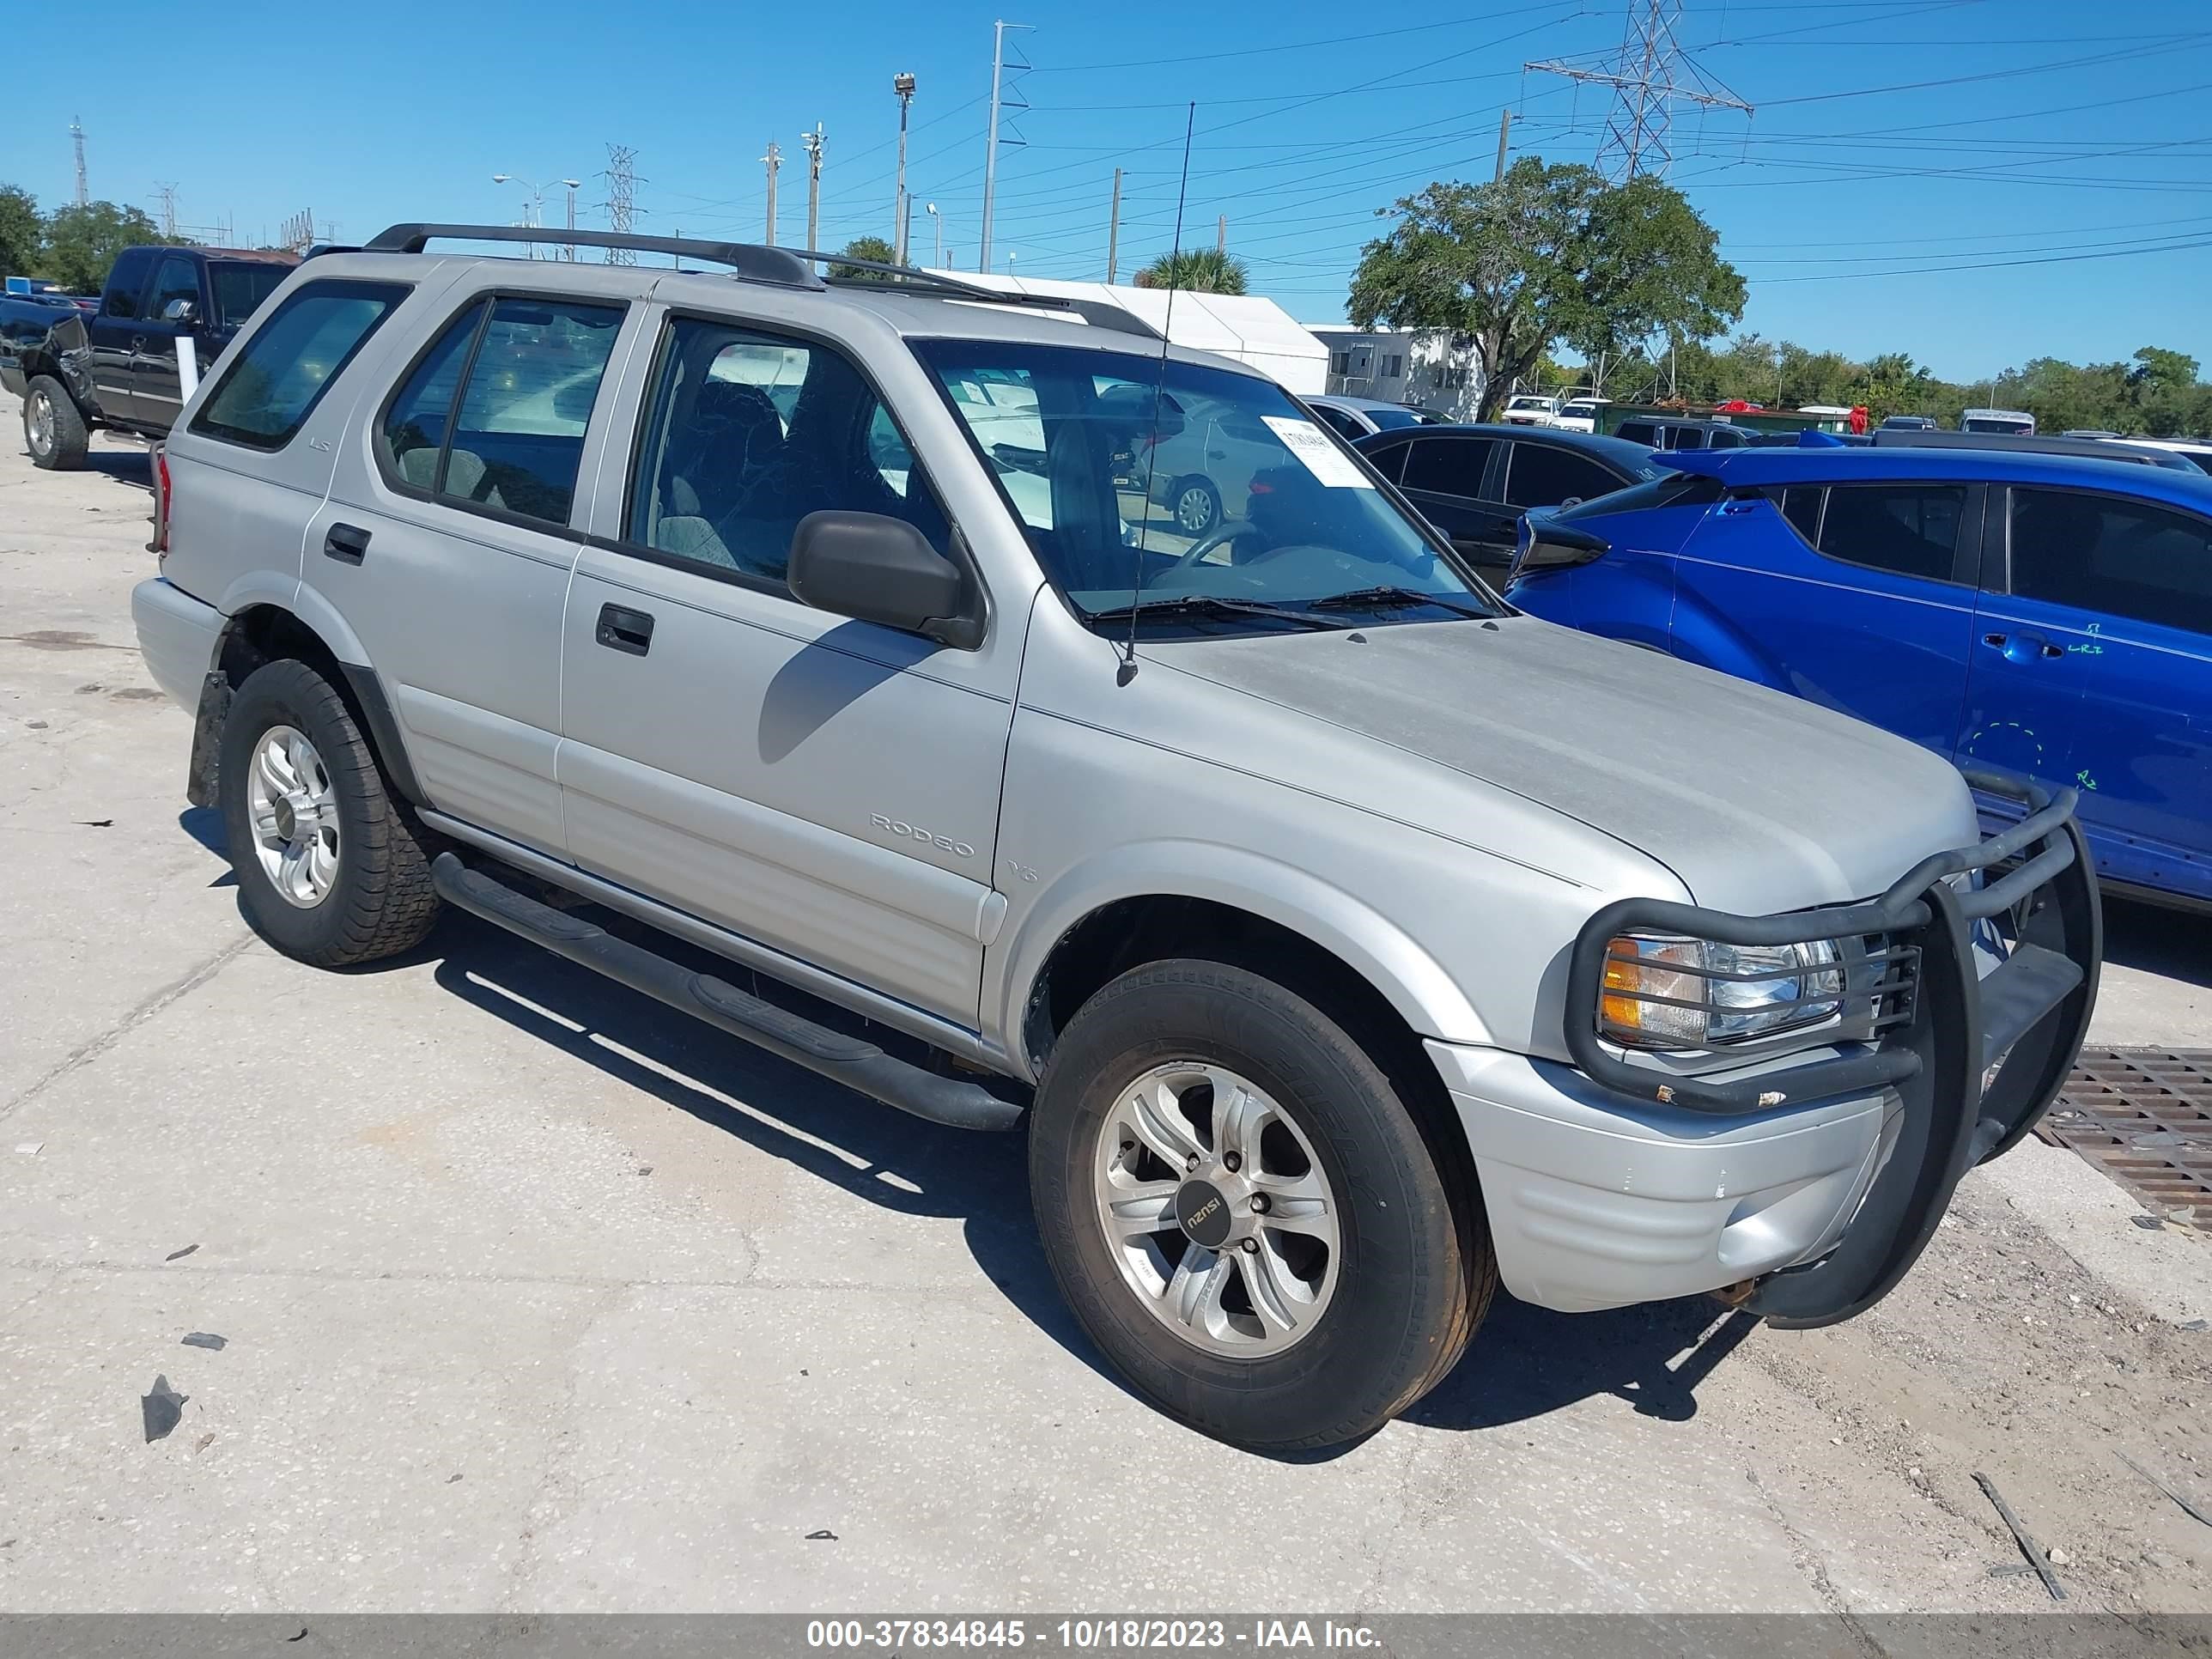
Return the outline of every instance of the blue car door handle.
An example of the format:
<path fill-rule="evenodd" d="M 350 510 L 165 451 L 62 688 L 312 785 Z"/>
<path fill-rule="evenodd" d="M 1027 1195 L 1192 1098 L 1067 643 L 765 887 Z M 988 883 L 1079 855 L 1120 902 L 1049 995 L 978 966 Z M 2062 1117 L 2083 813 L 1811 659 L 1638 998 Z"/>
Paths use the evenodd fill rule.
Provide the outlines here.
<path fill-rule="evenodd" d="M 2010 635 L 1999 631 L 1984 634 L 1982 641 L 1984 646 L 1999 650 L 2009 661 L 2024 662 L 2039 659 L 2053 659 L 2063 658 L 2064 649 L 2037 634 L 2029 631 Z"/>

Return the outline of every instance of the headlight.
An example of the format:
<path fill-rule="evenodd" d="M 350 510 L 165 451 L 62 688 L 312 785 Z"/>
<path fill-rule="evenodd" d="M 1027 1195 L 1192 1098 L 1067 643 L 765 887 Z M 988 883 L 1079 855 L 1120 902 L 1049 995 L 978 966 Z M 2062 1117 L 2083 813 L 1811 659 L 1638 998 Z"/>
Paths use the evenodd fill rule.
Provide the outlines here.
<path fill-rule="evenodd" d="M 1832 940 L 1777 946 L 1739 946 L 1676 936 L 1621 935 L 1610 941 L 1597 1014 L 1601 1034 L 1626 1047 L 1691 1050 L 1736 1042 L 1828 1019 L 1840 1010 L 1844 976 Z"/>

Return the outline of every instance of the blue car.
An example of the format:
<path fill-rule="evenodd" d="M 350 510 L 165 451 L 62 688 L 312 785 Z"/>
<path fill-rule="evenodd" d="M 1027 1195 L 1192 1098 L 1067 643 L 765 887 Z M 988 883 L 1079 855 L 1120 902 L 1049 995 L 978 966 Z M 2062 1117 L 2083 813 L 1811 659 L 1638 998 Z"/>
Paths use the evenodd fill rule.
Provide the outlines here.
<path fill-rule="evenodd" d="M 1530 613 L 1745 678 L 1867 720 L 1965 764 L 1996 768 L 2080 790 L 2080 814 L 2107 885 L 2170 902 L 2212 904 L 2212 479 L 2157 467 L 2037 454 L 1856 447 L 1809 441 L 1797 447 L 1671 453 L 1668 476 L 1525 521 L 1509 594 Z"/>

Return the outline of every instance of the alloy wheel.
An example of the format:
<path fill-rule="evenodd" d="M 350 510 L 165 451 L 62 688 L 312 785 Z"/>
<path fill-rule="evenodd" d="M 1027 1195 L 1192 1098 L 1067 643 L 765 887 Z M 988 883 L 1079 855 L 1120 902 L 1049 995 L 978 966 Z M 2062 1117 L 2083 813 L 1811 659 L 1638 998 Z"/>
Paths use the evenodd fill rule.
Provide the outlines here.
<path fill-rule="evenodd" d="M 270 727 L 256 744 L 246 783 L 247 809 L 258 860 L 271 885 L 288 902 L 302 908 L 313 908 L 327 897 L 338 875 L 340 850 L 337 804 L 325 762 L 311 741 L 295 727 L 281 725 Z"/>
<path fill-rule="evenodd" d="M 1334 1292 L 1341 1255 L 1339 1204 L 1310 1141 L 1267 1092 L 1231 1069 L 1187 1060 L 1154 1067 L 1122 1091 L 1102 1126 L 1093 1161 L 1096 1213 L 1121 1279 L 1148 1314 L 1183 1340 L 1209 1352 L 1245 1358 L 1269 1358 L 1311 1335 Z"/>

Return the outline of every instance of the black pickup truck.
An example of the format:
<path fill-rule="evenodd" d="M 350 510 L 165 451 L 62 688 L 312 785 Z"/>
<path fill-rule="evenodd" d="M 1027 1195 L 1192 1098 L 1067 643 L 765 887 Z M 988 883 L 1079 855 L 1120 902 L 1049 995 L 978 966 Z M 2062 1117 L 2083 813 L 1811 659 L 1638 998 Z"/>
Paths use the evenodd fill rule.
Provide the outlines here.
<path fill-rule="evenodd" d="M 63 470 L 82 465 L 92 430 L 104 427 L 156 440 L 167 434 L 183 403 L 178 342 L 190 338 L 199 372 L 204 374 L 237 331 L 298 261 L 291 252 L 143 246 L 124 250 L 117 258 L 97 306 L 88 310 L 53 296 L 10 296 L 0 301 L 0 386 L 22 398 L 25 439 L 35 465 Z"/>

